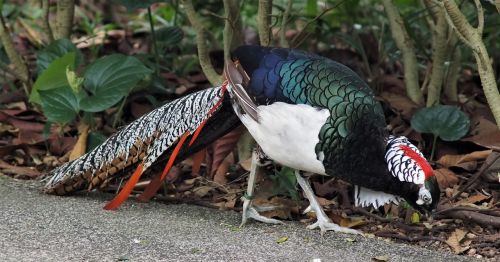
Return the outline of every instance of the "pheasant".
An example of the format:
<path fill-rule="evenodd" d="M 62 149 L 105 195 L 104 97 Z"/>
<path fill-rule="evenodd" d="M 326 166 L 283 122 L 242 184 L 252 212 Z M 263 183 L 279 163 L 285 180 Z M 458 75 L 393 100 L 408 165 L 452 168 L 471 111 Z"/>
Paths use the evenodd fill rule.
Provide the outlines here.
<path fill-rule="evenodd" d="M 382 108 L 367 84 L 348 68 L 329 59 L 294 49 L 241 46 L 233 52 L 234 61 L 226 61 L 224 73 L 226 80 L 223 85 L 194 93 L 167 104 L 134 121 L 87 154 L 52 171 L 50 179 L 45 188 L 46 192 L 61 195 L 84 189 L 90 190 L 105 184 L 112 178 L 121 175 L 119 171 L 130 166 L 137 166 L 136 170 L 120 192 L 105 208 L 116 209 L 128 196 L 144 171 L 163 155 L 170 156 L 162 175 L 153 180 L 139 199 L 146 200 L 153 196 L 172 165 L 209 144 L 242 123 L 258 143 L 259 149 L 253 152 L 247 191 L 244 197 L 242 224 L 249 218 L 268 223 L 282 223 L 277 220 L 261 216 L 253 206 L 251 201 L 256 171 L 269 160 L 295 169 L 296 178 L 310 204 L 308 209 L 316 212 L 317 222 L 308 228 L 320 228 L 322 233 L 327 230 L 354 233 L 358 232 L 332 223 L 321 208 L 308 181 L 303 175 L 310 173 L 327 176 L 334 176 L 351 183 L 355 186 L 355 204 L 361 206 L 380 206 L 390 202 L 397 203 L 403 199 L 422 212 L 432 211 L 439 201 L 440 191 L 432 168 L 419 150 L 404 137 L 390 136 L 385 130 L 385 119 Z"/>

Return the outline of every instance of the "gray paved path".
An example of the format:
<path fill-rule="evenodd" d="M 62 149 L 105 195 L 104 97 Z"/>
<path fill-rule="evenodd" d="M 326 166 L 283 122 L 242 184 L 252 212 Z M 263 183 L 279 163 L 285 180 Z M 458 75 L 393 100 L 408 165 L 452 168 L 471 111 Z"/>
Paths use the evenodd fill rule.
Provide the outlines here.
<path fill-rule="evenodd" d="M 19 181 L 0 175 L 0 261 L 117 261 L 121 259 L 131 261 L 311 261 L 318 258 L 322 261 L 370 261 L 374 256 L 388 255 L 391 261 L 470 261 L 471 258 L 455 256 L 447 252 L 438 252 L 423 248 L 380 240 L 355 236 L 356 242 L 349 242 L 345 239 L 353 236 L 329 232 L 325 235 L 325 239 L 321 243 L 318 231 L 306 230 L 304 224 L 289 222 L 284 225 L 273 226 L 252 222 L 239 230 L 234 230 L 240 221 L 240 214 L 230 211 L 221 211 L 190 205 L 168 205 L 154 202 L 145 204 L 128 201 L 119 211 L 106 211 L 101 208 L 113 196 L 96 193 L 67 197 L 48 196 L 40 192 L 40 183 L 32 181 Z M 275 241 L 283 236 L 287 236 L 290 240 L 278 245 Z"/>

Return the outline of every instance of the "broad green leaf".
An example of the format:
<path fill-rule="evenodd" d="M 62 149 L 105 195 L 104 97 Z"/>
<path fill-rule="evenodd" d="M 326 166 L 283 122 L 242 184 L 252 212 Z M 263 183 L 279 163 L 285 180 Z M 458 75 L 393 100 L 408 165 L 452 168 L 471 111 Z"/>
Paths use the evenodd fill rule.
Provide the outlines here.
<path fill-rule="evenodd" d="M 277 195 L 280 194 L 289 195 L 292 199 L 297 200 L 299 199 L 299 195 L 297 189 L 297 183 L 294 169 L 287 167 L 283 167 L 279 172 L 275 172 L 274 176 L 271 176 L 274 185 L 273 188 L 273 194 Z"/>
<path fill-rule="evenodd" d="M 184 34 L 181 28 L 176 26 L 171 26 L 167 27 L 163 27 L 156 30 L 156 38 L 159 43 L 164 46 L 170 46 L 179 44 L 182 41 Z"/>
<path fill-rule="evenodd" d="M 66 75 L 68 83 L 71 88 L 75 93 L 79 93 L 80 92 L 80 88 L 83 83 L 84 79 L 80 77 L 78 77 L 74 71 L 72 71 L 68 66 L 66 69 Z"/>
<path fill-rule="evenodd" d="M 140 1 L 134 0 L 113 0 L 112 2 L 116 4 L 123 5 L 126 7 L 129 12 L 133 11 L 140 8 L 147 8 L 151 5 L 158 2 L 163 2 L 159 0 L 144 0 Z"/>
<path fill-rule="evenodd" d="M 84 75 L 84 87 L 91 94 L 81 100 L 80 105 L 81 109 L 88 112 L 96 112 L 104 110 L 114 105 L 127 95 L 134 86 L 153 71 L 144 66 L 142 62 L 135 57 L 118 54 L 107 56 L 97 60 L 87 69 Z"/>
<path fill-rule="evenodd" d="M 444 105 L 436 105 L 428 108 L 424 108 L 416 112 L 412 118 L 411 123 L 412 128 L 421 133 L 431 133 L 445 141 L 455 141 L 466 135 L 470 126 L 470 121 L 467 115 L 454 106 Z"/>
<path fill-rule="evenodd" d="M 40 103 L 39 91 L 46 90 L 56 89 L 61 87 L 68 86 L 67 78 L 65 72 L 68 67 L 72 68 L 75 63 L 76 56 L 74 52 L 69 52 L 63 56 L 54 60 L 50 64 L 37 79 L 34 84 L 32 91 L 30 95 L 30 102 L 41 104 Z"/>
<path fill-rule="evenodd" d="M 311 17 L 315 17 L 317 15 L 318 5 L 318 1 L 316 0 L 307 0 L 306 7 L 306 14 Z"/>
<path fill-rule="evenodd" d="M 82 55 L 80 51 L 70 40 L 66 39 L 60 39 L 51 43 L 43 49 L 37 53 L 37 68 L 39 74 L 43 72 L 53 61 L 67 54 L 68 53 L 73 52 L 77 55 L 72 68 L 77 68 L 83 60 Z"/>
<path fill-rule="evenodd" d="M 102 134 L 98 132 L 91 131 L 88 135 L 87 142 L 87 152 L 89 152 L 91 151 L 104 142 L 107 138 L 107 137 Z"/>
<path fill-rule="evenodd" d="M 43 112 L 49 121 L 58 123 L 63 124 L 67 123 L 73 120 L 76 116 L 79 111 L 78 101 L 78 97 L 68 85 L 65 86 L 48 90 L 39 90 L 39 93 Z"/>

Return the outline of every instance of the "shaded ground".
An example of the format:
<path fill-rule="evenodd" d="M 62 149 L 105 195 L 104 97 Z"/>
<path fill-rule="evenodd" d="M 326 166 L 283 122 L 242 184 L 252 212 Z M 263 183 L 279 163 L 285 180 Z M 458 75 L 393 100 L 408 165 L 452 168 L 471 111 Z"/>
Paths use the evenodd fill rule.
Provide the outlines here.
<path fill-rule="evenodd" d="M 299 261 L 311 261 L 316 258 L 326 261 L 368 261 L 377 256 L 387 256 L 393 261 L 475 261 L 473 258 L 456 256 L 446 252 L 438 252 L 418 247 L 381 240 L 328 232 L 322 242 L 318 231 L 308 231 L 303 224 L 288 222 L 283 226 L 272 226 L 252 222 L 240 229 L 236 227 L 240 220 L 240 214 L 230 211 L 221 211 L 190 205 L 167 205 L 155 202 L 144 204 L 129 201 L 118 211 L 113 212 L 102 210 L 103 204 L 112 196 L 95 193 L 70 197 L 61 197 L 45 195 L 39 191 L 40 183 L 33 181 L 19 181 L 0 175 L 0 261 L 116 261 L 120 260 L 140 261 L 179 260 L 200 261 L 215 260 L 234 261 L 238 260 Z M 288 241 L 279 244 L 275 242 L 282 237 L 288 237 Z"/>

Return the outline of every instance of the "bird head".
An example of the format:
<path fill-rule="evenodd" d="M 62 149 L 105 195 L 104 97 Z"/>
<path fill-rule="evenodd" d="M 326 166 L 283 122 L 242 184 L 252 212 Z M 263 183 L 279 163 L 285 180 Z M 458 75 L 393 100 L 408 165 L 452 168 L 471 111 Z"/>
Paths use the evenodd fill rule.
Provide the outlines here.
<path fill-rule="evenodd" d="M 388 139 L 386 155 L 385 158 L 388 165 L 389 172 L 402 183 L 410 183 L 408 187 L 402 187 L 410 190 L 404 190 L 401 194 L 409 204 L 418 210 L 424 213 L 431 212 L 436 208 L 440 198 L 440 189 L 432 168 L 418 148 L 409 142 L 406 137 L 398 137 L 390 136 Z"/>

